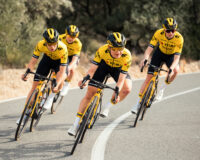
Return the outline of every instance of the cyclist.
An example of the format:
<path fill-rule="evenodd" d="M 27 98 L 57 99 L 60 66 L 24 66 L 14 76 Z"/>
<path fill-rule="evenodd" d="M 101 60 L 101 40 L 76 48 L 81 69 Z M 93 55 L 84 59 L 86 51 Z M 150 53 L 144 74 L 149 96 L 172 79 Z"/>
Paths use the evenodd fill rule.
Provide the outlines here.
<path fill-rule="evenodd" d="M 119 95 L 117 98 L 115 103 L 117 103 L 125 98 L 131 90 L 132 86 L 131 78 L 129 74 L 128 75 L 128 70 L 131 64 L 131 54 L 129 50 L 125 48 L 126 41 L 124 35 L 118 32 L 114 32 L 108 35 L 107 42 L 109 44 L 106 44 L 99 48 L 96 53 L 91 65 L 88 71 L 88 74 L 95 80 L 101 82 L 104 80 L 106 75 L 109 74 L 113 77 L 116 82 L 116 86 L 120 87 L 119 88 Z M 73 136 L 76 135 L 77 131 L 79 127 L 79 122 L 81 118 L 83 113 L 91 99 L 97 91 L 98 88 L 96 87 L 94 83 L 90 82 L 85 97 L 81 100 L 75 121 L 68 131 L 68 134 Z M 111 99 L 111 102 L 105 107 L 106 113 L 104 114 L 108 114 L 109 109 L 114 103 L 113 101 L 115 94 L 114 92 Z M 78 84 L 80 86 L 82 83 L 82 79 Z"/>
<path fill-rule="evenodd" d="M 73 78 L 76 67 L 77 67 L 80 56 L 80 53 L 82 48 L 82 44 L 78 37 L 79 35 L 79 30 L 77 26 L 73 25 L 70 25 L 66 27 L 65 34 L 60 35 L 59 38 L 67 47 L 68 51 L 68 64 L 67 71 L 68 75 L 66 79 L 63 87 L 60 93 L 61 96 L 65 96 L 67 94 L 69 86 L 69 84 L 72 79 Z"/>
<path fill-rule="evenodd" d="M 148 59 L 154 48 L 157 46 L 157 47 L 154 52 L 150 63 L 155 66 L 160 67 L 164 61 L 169 69 L 169 70 L 167 77 L 169 74 L 169 81 L 165 80 L 165 82 L 161 87 L 159 92 L 156 98 L 157 101 L 161 100 L 163 96 L 165 88 L 169 84 L 174 80 L 178 73 L 179 67 L 179 63 L 181 52 L 182 52 L 183 42 L 184 41 L 182 35 L 176 30 L 178 25 L 177 24 L 176 20 L 172 18 L 166 18 L 163 23 L 163 28 L 157 30 L 154 34 L 152 39 L 151 40 L 149 45 L 146 50 L 144 54 L 144 59 L 141 61 L 140 66 L 144 66 L 144 61 Z M 141 87 L 139 94 L 139 97 L 136 105 L 132 107 L 131 112 L 136 114 L 139 108 L 140 104 L 141 96 L 146 86 L 152 77 L 153 75 L 154 69 L 151 67 L 148 68 L 148 73 L 146 79 Z"/>
<path fill-rule="evenodd" d="M 43 36 L 44 39 L 38 42 L 36 46 L 32 57 L 28 65 L 28 69 L 33 70 L 35 65 L 37 62 L 40 55 L 40 53 L 45 53 L 44 54 L 40 62 L 36 71 L 39 74 L 45 76 L 49 75 L 50 69 L 52 69 L 57 73 L 56 75 L 56 79 L 57 85 L 51 90 L 53 91 L 49 96 L 44 106 L 45 109 L 49 109 L 51 106 L 54 97 L 56 92 L 58 92 L 62 87 L 64 80 L 66 77 L 66 73 L 67 59 L 68 53 L 67 48 L 64 43 L 58 40 L 59 34 L 57 30 L 53 28 L 48 28 L 48 29 L 44 31 Z M 28 94 L 27 99 L 28 100 L 34 90 L 37 86 L 39 82 L 39 78 L 35 75 L 31 90 L 30 90 Z M 25 77 L 24 78 L 24 73 L 22 76 L 22 80 L 27 80 L 29 76 Z M 17 122 L 19 123 L 19 119 Z"/>

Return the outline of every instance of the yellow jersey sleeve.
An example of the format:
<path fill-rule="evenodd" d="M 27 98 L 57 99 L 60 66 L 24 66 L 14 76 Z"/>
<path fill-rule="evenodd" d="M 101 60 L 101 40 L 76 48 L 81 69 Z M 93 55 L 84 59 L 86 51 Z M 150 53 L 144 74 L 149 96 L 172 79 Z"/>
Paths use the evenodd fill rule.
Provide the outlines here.
<path fill-rule="evenodd" d="M 81 48 L 82 50 L 82 43 L 81 42 L 77 37 L 73 43 L 68 43 L 66 39 L 66 34 L 63 34 L 59 36 L 59 40 L 60 40 L 67 46 L 68 52 L 68 56 L 80 56 Z"/>
<path fill-rule="evenodd" d="M 157 45 L 159 41 L 158 42 L 159 34 L 159 30 L 157 30 L 154 34 L 150 42 L 149 46 L 151 46 L 153 48 Z"/>
<path fill-rule="evenodd" d="M 125 48 L 124 51 L 125 53 L 122 54 L 123 62 L 124 62 L 121 69 L 121 72 L 125 74 L 127 73 L 130 67 L 132 62 L 132 58 L 131 54 L 129 50 Z"/>
<path fill-rule="evenodd" d="M 170 55 L 175 54 L 181 54 L 183 46 L 183 38 L 181 34 L 177 31 L 174 32 L 174 36 L 170 39 L 169 40 L 166 36 L 166 34 L 163 28 L 159 29 L 158 29 L 153 36 L 150 42 L 149 46 L 153 48 L 156 46 L 159 46 L 160 51 L 164 54 Z"/>
<path fill-rule="evenodd" d="M 61 55 L 60 60 L 61 65 L 67 65 L 68 57 L 68 52 L 67 48 L 64 43 L 63 44 L 60 40 L 60 42 L 57 50 L 61 51 L 58 53 Z"/>
<path fill-rule="evenodd" d="M 100 48 L 96 51 L 94 59 L 93 58 L 92 63 L 97 65 L 101 62 L 101 58 L 100 51 L 101 48 Z"/>
<path fill-rule="evenodd" d="M 179 35 L 175 35 L 175 38 L 177 38 L 177 41 L 175 42 L 177 42 L 174 50 L 174 54 L 181 54 L 182 52 L 183 45 L 184 41 L 183 37 Z"/>
<path fill-rule="evenodd" d="M 68 53 L 67 47 L 66 47 L 64 43 L 62 43 L 59 39 L 57 49 L 54 51 L 53 52 L 49 51 L 44 40 L 40 41 L 39 41 L 34 50 L 33 57 L 35 58 L 39 58 L 40 54 L 43 53 L 53 60 L 60 60 L 61 65 L 67 65 Z"/>
<path fill-rule="evenodd" d="M 46 41 L 42 40 L 38 42 L 35 48 L 33 53 L 33 57 L 38 59 L 40 55 L 40 54 L 42 51 L 42 49 L 44 45 L 45 42 Z"/>

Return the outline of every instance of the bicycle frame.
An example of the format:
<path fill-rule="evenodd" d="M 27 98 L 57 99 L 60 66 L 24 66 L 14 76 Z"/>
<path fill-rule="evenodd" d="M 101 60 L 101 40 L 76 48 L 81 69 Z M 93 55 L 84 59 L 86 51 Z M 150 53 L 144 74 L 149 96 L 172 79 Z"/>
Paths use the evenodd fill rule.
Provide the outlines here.
<path fill-rule="evenodd" d="M 36 105 L 37 104 L 41 102 L 42 94 L 43 96 L 42 90 L 44 93 L 43 89 L 45 88 L 48 89 L 47 84 L 48 86 L 49 79 L 48 81 L 40 80 L 36 88 L 36 89 L 38 93 L 36 99 L 35 97 L 35 101 L 31 114 L 30 112 L 30 117 L 33 117 L 31 116 L 35 113 L 34 112 Z M 51 71 L 49 75 L 50 78 L 51 76 L 53 71 Z M 25 110 L 25 107 L 24 108 Z"/>
<path fill-rule="evenodd" d="M 158 71 L 155 71 L 152 78 L 151 79 L 148 83 L 142 95 L 142 97 L 143 97 L 147 90 L 151 82 L 153 82 L 153 84 L 150 96 L 149 96 L 146 106 L 148 106 L 151 99 L 155 92 L 157 93 L 157 87 L 158 81 L 159 75 L 158 77 L 159 73 Z"/>
<path fill-rule="evenodd" d="M 162 71 L 169 72 L 163 69 L 162 68 L 162 64 L 160 68 L 150 64 L 147 65 L 149 65 L 155 68 L 156 68 L 156 69 L 153 74 L 153 76 L 148 83 L 145 88 L 144 93 L 143 91 L 142 96 L 143 98 L 145 94 L 151 82 L 153 82 L 153 84 L 152 88 L 151 93 L 146 104 L 146 106 L 148 106 L 152 97 L 155 93 L 155 91 L 157 95 L 157 87 L 159 79 L 159 75 L 160 71 Z M 141 70 L 142 72 L 143 70 L 143 66 Z M 168 78 L 167 76 L 167 82 L 168 80 L 169 76 Z M 146 65 L 147 60 L 145 63 Z M 141 98 L 140 103 L 142 99 L 142 98 Z"/>
<path fill-rule="evenodd" d="M 31 118 L 33 114 L 36 106 L 36 104 L 40 103 L 42 99 L 41 100 L 43 93 L 42 92 L 43 88 L 44 88 L 48 89 L 46 87 L 48 83 L 41 80 L 40 80 L 38 85 L 37 85 L 36 89 L 38 92 L 35 102 L 38 102 L 34 104 L 32 111 L 30 115 Z"/>
<path fill-rule="evenodd" d="M 97 91 L 88 104 L 83 114 L 84 116 L 86 112 L 90 106 L 93 101 L 95 97 L 97 97 L 97 101 L 95 107 L 94 106 L 94 111 L 92 117 L 88 126 L 88 128 L 90 128 L 95 115 L 98 108 L 99 104 L 102 94 L 102 89 L 98 88 L 98 90 Z M 79 123 L 81 123 L 83 118 L 83 115 L 82 117 Z"/>
<path fill-rule="evenodd" d="M 103 89 L 102 88 L 98 88 L 97 91 L 88 104 L 86 108 L 80 121 L 79 124 L 81 123 L 85 114 L 93 101 L 96 96 L 97 98 L 97 100 L 95 105 L 94 110 L 92 117 L 88 126 L 88 128 L 90 128 L 94 118 L 99 105 L 99 103 L 103 94 Z M 106 77 L 104 81 L 103 84 L 106 84 L 107 81 L 110 76 L 109 75 L 107 76 Z"/>

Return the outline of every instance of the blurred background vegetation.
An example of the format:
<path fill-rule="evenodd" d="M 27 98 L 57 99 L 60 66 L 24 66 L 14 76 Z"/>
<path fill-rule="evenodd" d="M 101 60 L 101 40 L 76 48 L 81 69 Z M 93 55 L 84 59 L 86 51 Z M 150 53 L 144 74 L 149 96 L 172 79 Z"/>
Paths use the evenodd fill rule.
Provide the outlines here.
<path fill-rule="evenodd" d="M 178 23 L 178 31 L 184 36 L 184 45 L 182 57 L 183 57 L 189 60 L 200 60 L 200 4 L 199 0 L 118 0 L 46 0 L 0 0 L 0 13 L 1 17 L 0 24 L 0 66 L 7 67 L 15 67 L 20 68 L 25 67 L 32 55 L 34 47 L 39 40 L 43 39 L 42 34 L 47 27 L 55 27 L 61 34 L 65 32 L 65 27 L 70 24 L 74 24 L 78 26 L 80 31 L 80 38 L 83 44 L 83 50 L 84 54 L 90 55 L 94 54 L 97 48 L 106 42 L 107 34 L 113 31 L 117 31 L 123 33 L 127 39 L 127 47 L 135 56 L 142 54 L 146 48 L 152 36 L 156 29 L 161 28 L 163 20 L 168 17 L 172 17 L 176 19 Z"/>

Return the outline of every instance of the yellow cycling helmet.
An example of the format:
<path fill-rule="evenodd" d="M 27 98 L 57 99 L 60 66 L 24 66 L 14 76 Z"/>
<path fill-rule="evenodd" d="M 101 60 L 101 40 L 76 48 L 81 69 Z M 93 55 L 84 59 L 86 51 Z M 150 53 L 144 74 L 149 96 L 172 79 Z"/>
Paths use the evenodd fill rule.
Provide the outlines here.
<path fill-rule="evenodd" d="M 162 27 L 168 30 L 176 30 L 178 25 L 175 19 L 171 18 L 166 18 L 164 21 L 162 26 L 164 26 Z"/>
<path fill-rule="evenodd" d="M 108 43 L 110 47 L 125 47 L 126 43 L 126 40 L 124 35 L 118 32 L 114 32 L 110 34 L 109 34 L 107 38 L 107 43 Z"/>
<path fill-rule="evenodd" d="M 43 36 L 46 42 L 49 43 L 54 43 L 58 41 L 59 34 L 57 30 L 53 28 L 48 28 L 48 29 L 44 31 Z"/>
<path fill-rule="evenodd" d="M 79 30 L 77 26 L 73 25 L 70 25 L 66 27 L 65 32 L 66 34 L 71 36 L 74 37 L 78 37 L 79 35 Z"/>

